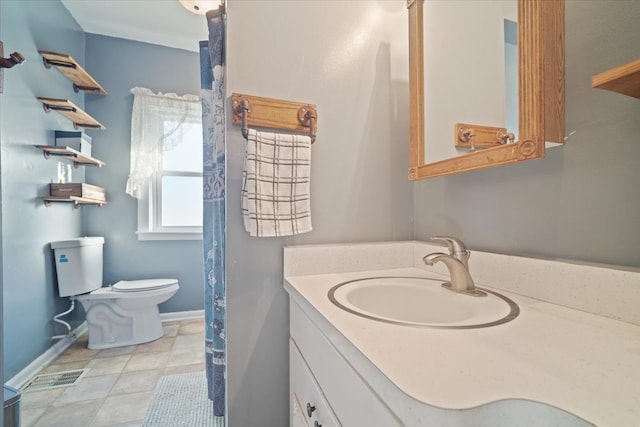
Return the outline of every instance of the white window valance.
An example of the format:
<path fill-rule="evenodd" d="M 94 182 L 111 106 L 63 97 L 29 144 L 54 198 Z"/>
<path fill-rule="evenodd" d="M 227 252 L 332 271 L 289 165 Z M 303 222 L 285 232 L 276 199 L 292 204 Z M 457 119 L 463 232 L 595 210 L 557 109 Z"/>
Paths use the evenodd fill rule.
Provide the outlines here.
<path fill-rule="evenodd" d="M 134 87 L 130 90 L 134 96 L 131 125 L 131 145 L 130 172 L 126 187 L 126 193 L 135 198 L 140 198 L 143 190 L 151 177 L 161 167 L 162 153 L 171 150 L 182 142 L 184 133 L 183 124 L 187 123 L 202 122 L 200 96 L 187 94 L 182 96 L 172 93 L 166 94 L 156 93 L 146 88 Z"/>

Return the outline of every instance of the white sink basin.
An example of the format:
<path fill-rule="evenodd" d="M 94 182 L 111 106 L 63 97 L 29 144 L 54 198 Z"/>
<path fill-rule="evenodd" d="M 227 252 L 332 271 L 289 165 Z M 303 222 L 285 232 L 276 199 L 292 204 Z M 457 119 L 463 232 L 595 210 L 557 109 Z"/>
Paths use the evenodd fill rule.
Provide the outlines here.
<path fill-rule="evenodd" d="M 353 314 L 374 320 L 405 325 L 453 329 L 481 328 L 505 323 L 517 317 L 520 309 L 512 300 L 495 292 L 485 289 L 487 297 L 476 297 L 453 292 L 442 287 L 443 279 L 435 279 L 411 277 L 375 277 L 344 282 L 335 286 L 329 291 L 328 296 L 332 303 Z"/>

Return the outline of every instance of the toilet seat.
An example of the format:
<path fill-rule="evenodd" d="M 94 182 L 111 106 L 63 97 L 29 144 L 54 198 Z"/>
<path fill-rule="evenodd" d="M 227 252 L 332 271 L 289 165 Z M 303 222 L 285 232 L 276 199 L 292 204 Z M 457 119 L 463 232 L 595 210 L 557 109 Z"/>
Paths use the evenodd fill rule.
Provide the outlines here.
<path fill-rule="evenodd" d="M 178 283 L 177 279 L 144 279 L 142 280 L 135 280 L 129 281 L 123 280 L 116 283 L 111 287 L 113 291 L 122 292 L 135 292 L 146 291 L 164 288 Z"/>

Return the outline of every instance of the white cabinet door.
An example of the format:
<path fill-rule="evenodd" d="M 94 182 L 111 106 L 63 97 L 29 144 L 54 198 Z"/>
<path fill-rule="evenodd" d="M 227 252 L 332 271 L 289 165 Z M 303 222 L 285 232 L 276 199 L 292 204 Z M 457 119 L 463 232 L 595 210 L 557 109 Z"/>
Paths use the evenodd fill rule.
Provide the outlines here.
<path fill-rule="evenodd" d="M 398 418 L 382 399 L 376 394 L 366 382 L 345 360 L 335 349 L 297 304 L 291 300 L 290 307 L 290 332 L 293 341 L 317 382 L 337 419 L 346 426 L 389 427 L 398 427 L 403 425 L 402 421 Z"/>
<path fill-rule="evenodd" d="M 292 391 L 291 396 L 291 414 L 290 427 L 308 427 L 307 421 L 303 410 L 296 393 Z"/>
<path fill-rule="evenodd" d="M 291 427 L 339 427 L 341 426 L 323 395 L 312 374 L 294 343 L 291 339 L 290 342 L 290 397 L 291 401 L 290 416 L 290 423 Z"/>

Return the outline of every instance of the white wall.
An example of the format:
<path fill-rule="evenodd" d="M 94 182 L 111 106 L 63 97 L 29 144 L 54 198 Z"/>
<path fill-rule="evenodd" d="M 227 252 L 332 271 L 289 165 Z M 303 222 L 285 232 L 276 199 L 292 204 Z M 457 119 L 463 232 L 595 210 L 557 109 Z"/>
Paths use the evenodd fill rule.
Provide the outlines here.
<path fill-rule="evenodd" d="M 282 246 L 290 244 L 407 239 L 411 237 L 412 189 L 407 179 L 408 147 L 408 85 L 405 77 L 392 80 L 391 29 L 407 35 L 405 1 L 235 1 L 228 2 L 227 95 L 235 92 L 317 104 L 319 117 L 318 137 L 313 147 L 311 189 L 313 232 L 290 238 L 250 238 L 242 227 L 240 209 L 240 184 L 245 142 L 236 126 L 228 125 L 227 228 L 228 356 L 229 426 L 288 426 L 288 299 L 282 287 Z M 401 69 L 404 64 L 393 64 L 394 69 Z"/>

